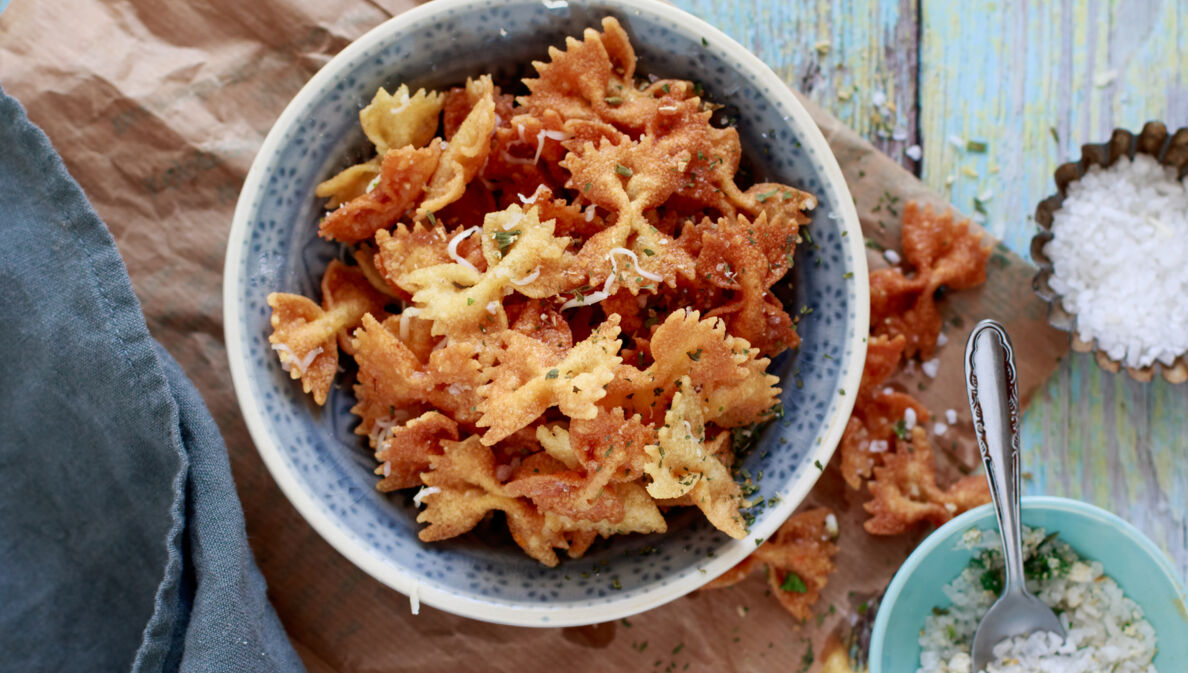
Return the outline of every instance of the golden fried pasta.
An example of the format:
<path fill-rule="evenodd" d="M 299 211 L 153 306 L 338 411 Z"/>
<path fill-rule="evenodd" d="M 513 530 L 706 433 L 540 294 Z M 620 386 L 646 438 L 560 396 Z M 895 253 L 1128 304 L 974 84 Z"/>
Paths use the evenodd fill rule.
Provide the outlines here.
<path fill-rule="evenodd" d="M 462 535 L 498 511 L 514 540 L 536 561 L 556 566 L 560 549 L 576 559 L 603 536 L 666 531 L 664 510 L 697 506 L 711 524 L 734 538 L 746 537 L 746 501 L 735 479 L 731 429 L 767 422 L 780 413 L 778 379 L 766 372 L 771 358 L 799 343 L 794 321 L 775 296 L 817 200 L 789 186 L 771 182 L 739 186 L 736 175 L 743 152 L 736 129 L 710 124 L 713 107 L 690 81 L 637 78 L 635 53 L 622 26 L 610 17 L 534 65 L 537 75 L 523 81 L 528 93 L 513 99 L 484 74 L 446 92 L 380 89 L 359 118 L 377 155 L 324 181 L 315 192 L 329 201 L 318 234 L 352 249 L 357 268 L 333 263 L 324 281 L 322 306 L 297 295 L 273 294 L 273 343 L 283 364 L 322 402 L 337 370 L 339 350 L 354 360 L 357 429 L 375 452 L 380 491 L 419 487 L 421 539 L 428 542 Z M 384 312 L 389 301 L 402 309 L 394 316 Z"/>
<path fill-rule="evenodd" d="M 896 450 L 885 455 L 882 465 L 874 468 L 874 479 L 867 484 L 873 498 L 863 506 L 873 516 L 863 524 L 869 533 L 880 535 L 895 535 L 906 531 L 917 522 L 927 521 L 938 527 L 960 513 L 989 501 L 989 491 L 985 476 L 973 475 L 962 478 L 944 490 L 936 484 L 935 467 L 931 445 L 923 428 L 917 427 L 912 430 L 910 445 L 898 439 Z"/>
<path fill-rule="evenodd" d="M 828 508 L 815 508 L 795 514 L 786 521 L 772 538 L 762 544 L 749 556 L 733 568 L 706 585 L 707 589 L 728 587 L 741 581 L 760 565 L 765 565 L 771 592 L 782 606 L 799 619 L 806 620 L 812 616 L 812 609 L 826 585 L 828 577 L 836 568 L 833 559 L 839 549 L 835 541 L 837 534 L 835 514 Z"/>

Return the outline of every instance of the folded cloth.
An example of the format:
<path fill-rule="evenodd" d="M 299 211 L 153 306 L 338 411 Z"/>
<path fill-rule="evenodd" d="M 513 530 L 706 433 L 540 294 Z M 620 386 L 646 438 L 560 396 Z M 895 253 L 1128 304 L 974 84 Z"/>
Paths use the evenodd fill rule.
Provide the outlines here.
<path fill-rule="evenodd" d="M 29 122 L 22 107 L 0 89 L 0 671 L 300 671 L 304 670 L 266 596 L 265 584 L 250 550 L 224 444 L 200 396 L 172 358 L 151 337 L 114 241 L 44 134 Z"/>

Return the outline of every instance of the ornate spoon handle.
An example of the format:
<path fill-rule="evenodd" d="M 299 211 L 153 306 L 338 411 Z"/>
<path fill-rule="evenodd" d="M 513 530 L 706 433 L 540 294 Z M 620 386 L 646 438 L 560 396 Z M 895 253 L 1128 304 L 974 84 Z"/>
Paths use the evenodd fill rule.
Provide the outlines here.
<path fill-rule="evenodd" d="M 1003 540 L 1005 569 L 1004 594 L 1025 590 L 1023 566 L 1020 515 L 1019 424 L 1019 405 L 1015 365 L 1011 340 L 1002 325 L 994 320 L 983 320 L 973 329 L 967 342 L 965 356 L 967 390 L 977 440 L 986 471 Z"/>

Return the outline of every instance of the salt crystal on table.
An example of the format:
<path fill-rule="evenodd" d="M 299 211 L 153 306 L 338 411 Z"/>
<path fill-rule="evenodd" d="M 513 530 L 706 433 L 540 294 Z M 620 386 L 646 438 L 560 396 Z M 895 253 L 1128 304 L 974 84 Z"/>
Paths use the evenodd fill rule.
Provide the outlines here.
<path fill-rule="evenodd" d="M 957 423 L 958 417 L 957 411 L 954 409 L 949 409 L 945 411 L 945 417 L 948 424 L 952 425 Z"/>
<path fill-rule="evenodd" d="M 906 430 L 912 430 L 915 426 L 917 422 L 917 415 L 914 409 L 909 407 L 904 410 L 904 422 Z"/>
<path fill-rule="evenodd" d="M 921 364 L 921 369 L 925 375 L 931 378 L 935 378 L 939 371 L 940 362 L 938 358 L 933 358 L 933 359 L 926 361 Z"/>

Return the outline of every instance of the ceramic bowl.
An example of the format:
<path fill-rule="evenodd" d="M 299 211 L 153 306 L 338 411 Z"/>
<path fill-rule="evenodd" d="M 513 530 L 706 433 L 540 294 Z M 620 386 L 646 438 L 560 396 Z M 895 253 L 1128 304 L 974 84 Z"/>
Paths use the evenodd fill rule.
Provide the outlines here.
<path fill-rule="evenodd" d="M 1096 340 L 1085 341 L 1077 334 L 1076 315 L 1065 309 L 1060 296 L 1049 284 L 1054 271 L 1053 264 L 1045 252 L 1045 245 L 1054 238 L 1051 227 L 1055 213 L 1060 209 L 1070 184 L 1081 178 L 1093 166 L 1108 167 L 1122 157 L 1132 158 L 1138 153 L 1148 154 L 1164 165 L 1174 168 L 1181 179 L 1188 173 L 1188 126 L 1170 134 L 1163 122 L 1151 121 L 1136 135 L 1125 129 L 1116 129 L 1107 143 L 1083 145 L 1081 159 L 1063 164 L 1056 169 L 1054 177 L 1058 192 L 1038 204 L 1035 215 L 1035 221 L 1039 229 L 1031 241 L 1030 252 L 1039 269 L 1033 280 L 1033 287 L 1039 297 L 1049 304 L 1048 322 L 1054 327 L 1069 332 L 1072 349 L 1079 352 L 1093 353 L 1097 364 L 1105 370 L 1115 373 L 1124 368 L 1129 376 L 1140 382 L 1151 381 L 1158 371 L 1169 383 L 1188 382 L 1188 355 L 1180 355 L 1169 366 L 1158 362 L 1142 368 L 1128 367 L 1097 348 Z"/>
<path fill-rule="evenodd" d="M 826 141 L 787 86 L 757 58 L 715 28 L 664 3 L 654 1 L 442 0 L 415 8 L 380 25 L 344 49 L 310 80 L 281 114 L 254 161 L 237 205 L 226 258 L 224 296 L 226 343 L 235 389 L 250 433 L 268 469 L 297 510 L 337 550 L 376 579 L 428 605 L 477 619 L 518 625 L 553 626 L 601 622 L 640 612 L 691 592 L 741 560 L 782 523 L 812 487 L 840 438 L 863 367 L 869 300 L 863 240 L 851 196 Z M 485 71 L 508 77 L 523 73 L 530 60 L 547 58 L 547 47 L 598 23 L 606 14 L 616 16 L 630 34 L 644 72 L 700 81 L 712 98 L 737 108 L 744 150 L 756 176 L 774 179 L 814 193 L 820 199 L 811 226 L 813 244 L 798 248 L 788 301 L 791 309 L 812 308 L 798 326 L 803 343 L 798 352 L 781 356 L 771 366 L 783 379 L 785 416 L 767 427 L 757 447 L 742 459 L 742 467 L 763 477 L 756 495 L 779 503 L 754 512 L 748 539 L 733 540 L 711 528 L 695 510 L 670 515 L 667 534 L 616 539 L 596 545 L 586 556 L 549 569 L 528 558 L 510 541 L 472 535 L 428 546 L 417 541 L 416 511 L 408 494 L 385 495 L 375 491 L 374 460 L 365 443 L 353 433 L 350 387 L 333 389 L 323 409 L 314 406 L 282 370 L 269 346 L 268 292 L 285 291 L 316 297 L 322 269 L 342 251 L 314 235 L 323 204 L 313 194 L 315 184 L 362 157 L 365 145 L 356 114 L 380 85 L 443 88 Z"/>
<path fill-rule="evenodd" d="M 1101 562 L 1105 573 L 1117 581 L 1124 593 L 1141 607 L 1156 632 L 1158 653 L 1153 663 L 1158 671 L 1182 670 L 1178 667 L 1188 660 L 1188 609 L 1183 581 L 1165 554 L 1131 524 L 1109 512 L 1080 501 L 1048 496 L 1023 497 L 1022 524 L 1055 532 L 1083 558 Z M 925 539 L 897 572 L 881 600 L 872 633 L 869 657 L 870 673 L 899 673 L 916 671 L 921 657 L 918 636 L 933 608 L 950 605 L 942 588 L 960 574 L 972 557 L 970 551 L 957 547 L 964 533 L 972 528 L 993 529 L 997 524 L 990 504 L 957 516 Z"/>

